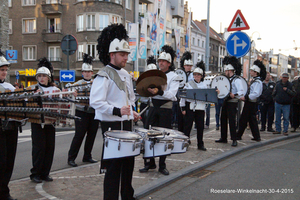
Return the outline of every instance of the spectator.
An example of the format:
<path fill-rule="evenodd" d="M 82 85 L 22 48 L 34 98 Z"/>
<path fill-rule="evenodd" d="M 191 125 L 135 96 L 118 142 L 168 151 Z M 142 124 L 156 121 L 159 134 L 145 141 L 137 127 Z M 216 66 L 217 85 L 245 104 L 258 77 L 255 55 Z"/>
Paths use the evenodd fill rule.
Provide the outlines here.
<path fill-rule="evenodd" d="M 296 130 L 299 126 L 300 116 L 300 80 L 298 76 L 297 76 L 292 83 L 294 87 L 296 92 L 296 96 L 293 98 L 292 105 L 292 128 L 293 128 L 291 132 L 296 132 Z"/>
<path fill-rule="evenodd" d="M 275 119 L 276 131 L 272 134 L 281 134 L 281 118 L 283 115 L 283 124 L 284 128 L 283 130 L 283 134 L 287 136 L 288 134 L 289 118 L 290 110 L 290 106 L 292 102 L 292 98 L 296 95 L 296 92 L 291 82 L 288 81 L 289 77 L 289 73 L 283 73 L 281 76 L 281 80 L 277 82 L 274 90 L 272 95 L 273 95 L 275 102 L 275 111 L 276 121 Z"/>
<path fill-rule="evenodd" d="M 261 127 L 260 131 L 265 131 L 266 123 L 267 118 L 268 120 L 267 132 L 276 132 L 272 129 L 272 125 L 274 120 L 274 101 L 272 95 L 272 93 L 274 89 L 276 84 L 272 81 L 270 80 L 271 76 L 269 72 L 267 72 L 267 74 L 266 78 L 263 83 L 263 91 L 261 97 L 260 95 L 260 100 L 261 120 Z"/>

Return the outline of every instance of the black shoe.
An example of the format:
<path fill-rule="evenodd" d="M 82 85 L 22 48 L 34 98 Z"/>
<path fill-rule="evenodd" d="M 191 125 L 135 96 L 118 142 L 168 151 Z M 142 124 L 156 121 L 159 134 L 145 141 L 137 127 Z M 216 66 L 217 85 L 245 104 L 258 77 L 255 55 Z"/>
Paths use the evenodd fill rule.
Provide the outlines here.
<path fill-rule="evenodd" d="M 163 174 L 164 175 L 169 175 L 169 171 L 165 168 L 163 169 L 159 169 L 159 172 Z"/>
<path fill-rule="evenodd" d="M 18 200 L 16 199 L 15 199 L 9 195 L 5 200 Z"/>
<path fill-rule="evenodd" d="M 84 159 L 81 161 L 86 162 L 93 163 L 97 163 L 98 161 L 91 158 L 87 159 Z"/>
<path fill-rule="evenodd" d="M 252 138 L 251 140 L 259 142 L 260 141 L 262 140 L 259 138 L 258 139 Z"/>
<path fill-rule="evenodd" d="M 272 133 L 274 134 L 281 134 L 281 132 L 276 131 L 274 132 Z"/>
<path fill-rule="evenodd" d="M 191 142 L 189 138 L 188 143 L 190 146 L 191 144 Z"/>
<path fill-rule="evenodd" d="M 271 132 L 275 132 L 275 130 L 273 129 L 269 129 L 266 131 Z"/>
<path fill-rule="evenodd" d="M 207 150 L 204 146 L 200 146 L 199 148 L 198 146 L 198 150 L 206 151 Z"/>
<path fill-rule="evenodd" d="M 44 178 L 41 179 L 47 182 L 52 182 L 53 180 L 53 178 L 52 177 L 48 175 L 49 176 L 47 176 Z"/>
<path fill-rule="evenodd" d="M 144 168 L 140 169 L 139 170 L 140 173 L 143 173 L 148 172 L 149 169 L 156 169 L 156 165 L 151 165 L 153 166 L 145 166 Z"/>
<path fill-rule="evenodd" d="M 69 165 L 73 167 L 77 167 L 77 163 L 76 165 L 75 161 L 71 161 L 73 160 L 69 161 L 68 160 L 68 165 Z"/>
<path fill-rule="evenodd" d="M 234 139 L 231 146 L 236 147 L 237 145 L 237 141 L 235 140 Z"/>
<path fill-rule="evenodd" d="M 296 132 L 296 128 L 293 128 L 294 129 L 290 131 L 292 132 Z"/>
<path fill-rule="evenodd" d="M 265 129 L 261 128 L 260 131 L 265 131 Z"/>
<path fill-rule="evenodd" d="M 283 135 L 288 136 L 288 132 L 283 132 Z"/>
<path fill-rule="evenodd" d="M 39 175 L 38 177 L 37 175 L 33 177 L 32 176 L 31 180 L 36 183 L 42 183 L 42 180 Z"/>
<path fill-rule="evenodd" d="M 214 141 L 217 143 L 227 143 L 227 140 L 223 140 L 221 137 L 221 139 Z"/>
<path fill-rule="evenodd" d="M 216 127 L 216 130 L 219 130 L 219 127 Z"/>

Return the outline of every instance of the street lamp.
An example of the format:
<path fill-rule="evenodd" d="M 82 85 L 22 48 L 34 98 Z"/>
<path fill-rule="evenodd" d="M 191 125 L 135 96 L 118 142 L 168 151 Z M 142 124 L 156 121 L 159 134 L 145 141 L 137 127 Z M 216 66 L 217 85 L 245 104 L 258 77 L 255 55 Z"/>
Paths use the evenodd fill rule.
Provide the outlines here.
<path fill-rule="evenodd" d="M 256 31 L 252 33 L 250 39 L 251 40 L 250 45 L 249 59 L 249 63 L 248 78 L 249 81 L 250 77 L 250 72 L 251 58 L 252 46 L 252 42 L 255 40 L 252 40 L 252 38 L 254 34 L 254 33 L 258 33 L 259 34 L 259 38 L 258 36 L 257 40 L 261 40 L 260 33 Z"/>

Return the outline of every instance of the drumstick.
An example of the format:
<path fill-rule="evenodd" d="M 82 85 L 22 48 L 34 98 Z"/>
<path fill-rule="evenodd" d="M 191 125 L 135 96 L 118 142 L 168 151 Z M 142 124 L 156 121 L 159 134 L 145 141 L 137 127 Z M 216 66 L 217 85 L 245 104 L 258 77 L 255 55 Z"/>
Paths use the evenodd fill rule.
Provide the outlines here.
<path fill-rule="evenodd" d="M 143 109 L 138 115 L 139 116 L 140 116 L 146 111 L 149 106 L 149 105 Z"/>
<path fill-rule="evenodd" d="M 125 80 L 125 85 L 126 99 L 126 106 L 130 105 L 128 103 L 128 93 L 126 81 L 126 77 L 124 78 Z M 128 121 L 129 119 L 129 115 L 127 115 L 128 117 Z"/>

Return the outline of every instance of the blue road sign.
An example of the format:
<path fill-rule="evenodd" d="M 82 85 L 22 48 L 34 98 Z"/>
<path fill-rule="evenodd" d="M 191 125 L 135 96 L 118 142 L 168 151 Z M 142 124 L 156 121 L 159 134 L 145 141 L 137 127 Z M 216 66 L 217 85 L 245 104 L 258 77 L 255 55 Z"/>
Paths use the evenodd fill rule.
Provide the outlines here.
<path fill-rule="evenodd" d="M 75 70 L 60 70 L 60 82 L 75 82 Z"/>
<path fill-rule="evenodd" d="M 239 32 L 232 33 L 228 38 L 226 42 L 226 49 L 228 53 L 232 56 L 236 56 L 237 58 L 242 57 L 247 54 L 250 49 L 251 45 L 251 41 L 248 35 L 242 32 L 238 31 Z"/>

